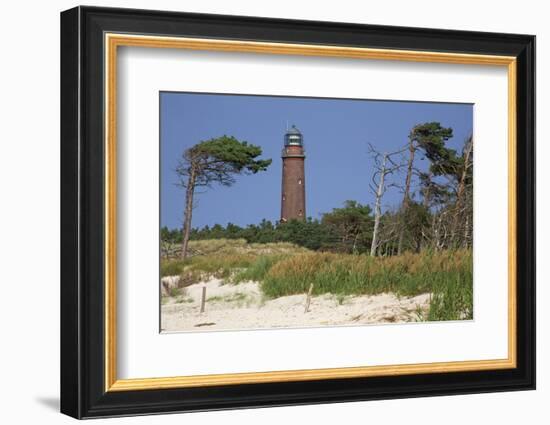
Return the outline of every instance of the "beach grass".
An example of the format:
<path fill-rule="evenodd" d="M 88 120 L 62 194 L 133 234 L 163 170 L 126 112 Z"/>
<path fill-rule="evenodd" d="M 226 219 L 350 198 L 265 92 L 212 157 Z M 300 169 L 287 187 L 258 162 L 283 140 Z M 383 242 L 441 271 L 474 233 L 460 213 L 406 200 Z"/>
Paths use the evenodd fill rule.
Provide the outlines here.
<path fill-rule="evenodd" d="M 382 257 L 372 257 L 365 255 L 358 255 L 323 253 L 314 253 L 293 256 L 279 261 L 272 266 L 261 281 L 264 294 L 270 298 L 307 292 L 310 284 L 313 284 L 313 294 L 319 295 L 329 293 L 337 295 L 374 295 L 384 293 L 393 293 L 399 296 L 414 296 L 425 293 L 433 294 L 427 320 L 452 320 L 471 319 L 473 314 L 473 264 L 471 250 L 455 250 L 435 253 L 424 253 L 420 254 L 406 253 L 400 256 Z"/>
<path fill-rule="evenodd" d="M 430 310 L 423 319 L 432 321 L 473 319 L 473 264 L 472 251 L 463 249 L 434 252 L 408 253 L 399 256 L 373 257 L 364 254 L 360 255 L 314 252 L 289 244 L 248 244 L 243 240 L 224 240 L 206 241 L 192 241 L 195 250 L 206 254 L 194 255 L 185 260 L 161 260 L 161 276 L 179 275 L 186 286 L 213 277 L 235 284 L 247 281 L 259 282 L 265 298 L 276 298 L 289 295 L 306 293 L 313 283 L 313 295 L 334 294 L 342 299 L 349 295 L 373 295 L 392 292 L 398 296 L 414 296 L 426 293 L 431 294 Z"/>

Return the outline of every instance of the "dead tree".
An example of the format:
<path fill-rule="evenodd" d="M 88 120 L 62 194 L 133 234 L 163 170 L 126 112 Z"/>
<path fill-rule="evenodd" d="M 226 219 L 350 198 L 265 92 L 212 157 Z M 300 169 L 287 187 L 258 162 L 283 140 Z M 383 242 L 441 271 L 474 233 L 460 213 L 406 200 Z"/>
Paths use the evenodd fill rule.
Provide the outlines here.
<path fill-rule="evenodd" d="M 456 198 L 456 208 L 454 220 L 453 232 L 459 233 L 459 228 L 462 219 L 465 225 L 461 236 L 463 237 L 462 243 L 457 243 L 457 245 L 467 245 L 469 237 L 469 219 L 470 211 L 469 204 L 465 199 L 468 192 L 471 197 L 471 191 L 467 190 L 471 184 L 471 177 L 472 173 L 471 169 L 473 165 L 472 157 L 473 147 L 473 139 L 471 135 L 466 141 L 463 153 L 463 158 Z"/>
<path fill-rule="evenodd" d="M 375 150 L 373 146 L 369 144 L 369 151 L 375 162 L 375 172 L 372 177 L 371 191 L 375 194 L 375 216 L 372 241 L 371 244 L 370 255 L 375 256 L 377 251 L 379 240 L 379 233 L 381 217 L 381 204 L 382 198 L 387 189 L 386 176 L 390 175 L 401 168 L 402 164 L 397 163 L 392 160 L 392 156 L 400 154 L 405 148 L 392 152 L 387 152 L 381 153 Z"/>

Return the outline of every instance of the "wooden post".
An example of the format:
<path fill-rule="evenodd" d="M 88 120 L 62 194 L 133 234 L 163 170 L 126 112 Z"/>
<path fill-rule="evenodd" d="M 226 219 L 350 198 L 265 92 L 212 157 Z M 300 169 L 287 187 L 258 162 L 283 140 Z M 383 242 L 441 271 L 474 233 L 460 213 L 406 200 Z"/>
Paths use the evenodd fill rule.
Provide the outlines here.
<path fill-rule="evenodd" d="M 308 291 L 306 301 L 304 313 L 306 313 L 309 311 L 310 301 L 311 303 L 311 298 L 313 287 L 313 283 L 311 283 Z"/>
<path fill-rule="evenodd" d="M 200 312 L 201 314 L 204 313 L 205 309 L 206 295 L 206 286 L 203 286 L 202 289 L 201 304 L 200 308 Z"/>

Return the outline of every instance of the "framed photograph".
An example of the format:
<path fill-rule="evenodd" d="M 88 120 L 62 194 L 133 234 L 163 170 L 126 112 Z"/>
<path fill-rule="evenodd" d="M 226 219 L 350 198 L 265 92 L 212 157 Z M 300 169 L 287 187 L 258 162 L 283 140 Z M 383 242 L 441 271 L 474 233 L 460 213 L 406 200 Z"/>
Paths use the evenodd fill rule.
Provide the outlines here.
<path fill-rule="evenodd" d="M 535 36 L 120 9 L 78 7 L 61 13 L 61 179 L 62 201 L 61 362 L 61 412 L 81 418 L 533 389 L 535 385 L 535 109 Z"/>

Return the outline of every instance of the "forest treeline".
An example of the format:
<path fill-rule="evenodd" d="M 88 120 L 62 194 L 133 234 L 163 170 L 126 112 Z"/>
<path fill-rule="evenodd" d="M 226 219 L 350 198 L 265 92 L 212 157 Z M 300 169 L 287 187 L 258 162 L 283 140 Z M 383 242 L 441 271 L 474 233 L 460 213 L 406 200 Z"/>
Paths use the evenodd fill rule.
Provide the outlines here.
<path fill-rule="evenodd" d="M 340 206 L 324 213 L 318 219 L 310 218 L 304 221 L 294 220 L 282 223 L 266 220 L 243 227 L 234 224 L 207 226 L 200 228 L 191 228 L 189 219 L 184 229 L 161 228 L 162 250 L 179 243 L 186 246 L 186 234 L 189 240 L 224 239 L 244 239 L 250 243 L 290 242 L 315 251 L 326 251 L 342 253 L 368 253 L 372 256 L 399 255 L 406 251 L 419 252 L 426 250 L 439 251 L 445 249 L 468 248 L 472 245 L 473 211 L 473 136 L 466 138 L 461 149 L 457 150 L 448 147 L 446 143 L 453 135 L 453 129 L 443 127 L 436 121 L 414 126 L 409 133 L 407 143 L 400 149 L 391 152 L 381 151 L 369 144 L 369 154 L 375 162 L 370 182 L 365 182 L 365 192 L 370 191 L 374 198 L 373 206 L 350 199 Z M 397 190 L 401 197 L 397 205 L 385 205 L 384 196 L 389 189 Z M 187 167 L 184 174 L 186 178 L 191 174 L 192 168 Z M 254 163 L 257 169 L 263 169 L 270 164 L 261 163 L 260 168 Z M 190 205 L 186 217 L 190 217 Z M 252 149 L 245 143 L 245 149 Z"/>

